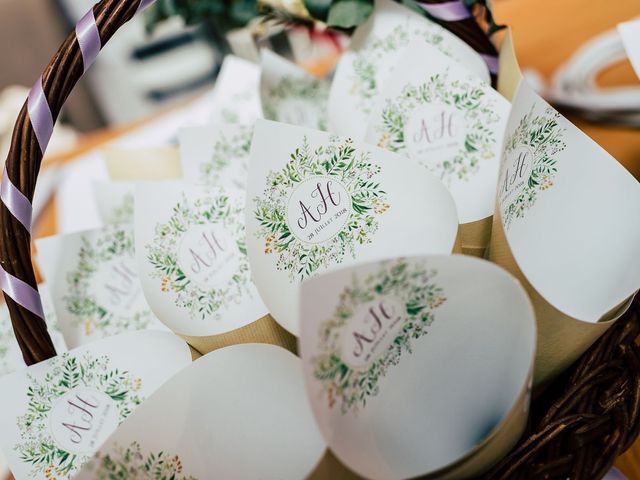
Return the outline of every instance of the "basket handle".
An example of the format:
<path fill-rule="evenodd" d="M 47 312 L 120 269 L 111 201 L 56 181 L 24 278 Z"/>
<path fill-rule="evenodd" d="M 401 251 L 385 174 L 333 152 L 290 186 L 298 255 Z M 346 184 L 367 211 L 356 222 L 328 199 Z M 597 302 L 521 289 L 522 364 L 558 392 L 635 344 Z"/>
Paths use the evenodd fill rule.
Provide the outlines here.
<path fill-rule="evenodd" d="M 77 24 L 75 30 L 68 35 L 30 92 L 28 99 L 23 106 L 16 122 L 0 188 L 0 283 L 10 314 L 13 328 L 25 361 L 29 365 L 48 359 L 56 355 L 44 318 L 33 267 L 30 243 L 31 231 L 31 203 L 42 158 L 59 112 L 76 83 L 95 59 L 101 48 L 121 26 L 156 0 L 101 0 Z M 419 4 L 440 24 L 465 40 L 482 55 L 491 67 L 497 60 L 497 51 L 462 0 L 419 0 Z M 452 16 L 451 3 L 455 7 Z"/>
<path fill-rule="evenodd" d="M 76 83 L 95 59 L 101 48 L 119 28 L 155 0 L 101 0 L 78 23 L 75 30 L 68 35 L 32 89 L 17 118 L 0 188 L 0 283 L 10 314 L 13 328 L 25 361 L 29 365 L 48 359 L 56 355 L 44 318 L 33 267 L 30 242 L 31 232 L 31 203 L 42 158 L 59 112 Z"/>

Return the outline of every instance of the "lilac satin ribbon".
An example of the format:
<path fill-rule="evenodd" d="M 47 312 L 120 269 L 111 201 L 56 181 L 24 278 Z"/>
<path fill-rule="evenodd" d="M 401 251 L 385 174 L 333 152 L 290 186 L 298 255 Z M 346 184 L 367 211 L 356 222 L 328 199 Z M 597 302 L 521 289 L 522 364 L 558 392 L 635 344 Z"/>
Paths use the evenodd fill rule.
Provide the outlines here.
<path fill-rule="evenodd" d="M 471 17 L 471 13 L 464 3 L 460 0 L 454 0 L 448 2 L 435 4 L 419 2 L 420 7 L 425 10 L 428 14 L 437 19 L 450 22 L 464 20 Z"/>
<path fill-rule="evenodd" d="M 11 181 L 5 169 L 0 186 L 0 198 L 12 215 L 24 226 L 27 231 L 31 232 L 32 206 L 28 199 Z"/>
<path fill-rule="evenodd" d="M 43 89 L 41 76 L 28 94 L 27 108 L 32 127 L 40 148 L 40 152 L 44 155 L 53 131 L 54 121 L 52 113 Z M 0 265 L 0 288 L 18 304 L 43 319 L 44 315 L 41 301 L 38 291 L 22 280 L 7 272 Z M 102 44 L 92 8 L 78 22 L 75 29 L 77 40 L 82 55 L 84 72 L 86 72 L 99 54 Z M 32 205 L 28 199 L 10 180 L 5 169 L 0 188 L 0 199 L 12 215 L 31 233 Z M 135 14 L 141 12 L 156 0 L 141 0 Z"/>
<path fill-rule="evenodd" d="M 138 8 L 136 11 L 136 15 L 141 12 L 153 3 L 156 1 L 154 0 L 141 0 L 139 4 Z"/>
<path fill-rule="evenodd" d="M 77 39 L 83 58 L 84 73 L 92 65 L 100 51 L 101 47 L 101 41 L 94 15 L 93 9 L 90 9 L 78 22 L 75 29 Z"/>
<path fill-rule="evenodd" d="M 498 73 L 499 65 L 499 59 L 496 55 L 481 54 L 481 56 L 486 63 L 490 72 L 493 74 L 497 74 Z"/>
<path fill-rule="evenodd" d="M 44 92 L 42 84 L 42 76 L 36 82 L 29 93 L 27 103 L 28 111 L 32 126 L 40 147 L 41 153 L 44 154 L 53 131 L 53 127 L 54 123 L 51 111 Z"/>
<path fill-rule="evenodd" d="M 53 130 L 53 117 L 42 87 L 42 78 L 40 77 L 29 93 L 27 104 L 28 114 L 42 154 L 44 154 Z M 0 286 L 7 296 L 23 307 L 44 320 L 44 315 L 41 301 L 38 291 L 27 283 L 7 272 L 0 265 Z M 5 168 L 0 189 L 0 199 L 9 211 L 25 228 L 31 234 L 32 205 L 29 200 L 11 181 Z"/>
<path fill-rule="evenodd" d="M 25 282 L 7 272 L 0 266 L 0 285 L 3 291 L 18 304 L 43 319 L 45 318 L 40 296 L 37 290 Z"/>
<path fill-rule="evenodd" d="M 603 480 L 627 480 L 627 476 L 626 478 L 619 470 L 614 467 L 612 467 L 609 471 L 603 478 Z"/>

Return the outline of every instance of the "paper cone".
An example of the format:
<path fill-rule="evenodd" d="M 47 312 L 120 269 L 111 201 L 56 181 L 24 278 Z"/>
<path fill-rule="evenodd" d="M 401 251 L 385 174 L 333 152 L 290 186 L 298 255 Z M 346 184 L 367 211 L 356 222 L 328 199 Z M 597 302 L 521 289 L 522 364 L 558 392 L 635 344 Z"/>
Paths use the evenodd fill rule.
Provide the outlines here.
<path fill-rule="evenodd" d="M 104 158 L 108 173 L 112 180 L 121 181 L 152 180 L 161 180 L 178 178 L 182 175 L 177 147 L 158 147 L 143 149 L 123 149 L 109 148 L 104 150 Z"/>
<path fill-rule="evenodd" d="M 492 233 L 490 259 L 505 268 L 520 280 L 532 299 L 538 323 L 538 344 L 535 375 L 535 384 L 549 380 L 571 364 L 622 314 L 640 285 L 640 263 L 636 252 L 640 234 L 640 218 L 636 207 L 640 200 L 640 189 L 636 180 L 600 147 L 554 110 L 522 81 L 514 96 L 512 113 L 508 125 L 498 190 L 498 202 Z"/>
<path fill-rule="evenodd" d="M 314 130 L 262 120 L 257 122 L 252 146 L 246 208 L 247 249 L 254 281 L 271 315 L 284 328 L 296 336 L 299 332 L 298 303 L 298 288 L 302 280 L 338 267 L 379 258 L 412 253 L 451 253 L 456 247 L 458 223 L 454 202 L 444 185 L 425 169 L 397 155 L 363 143 Z"/>
<path fill-rule="evenodd" d="M 301 316 L 303 320 L 300 345 L 308 394 L 317 421 L 329 447 L 341 463 L 364 478 L 375 479 L 431 478 L 446 479 L 476 478 L 510 450 L 523 432 L 527 419 L 536 337 L 533 310 L 525 292 L 515 279 L 502 269 L 484 260 L 455 255 L 413 257 L 367 263 L 336 270 L 305 281 L 301 289 Z M 335 460 L 326 457 L 317 474 L 320 479 L 334 468 Z M 349 472 L 342 467 L 340 477 L 351 478 Z"/>
<path fill-rule="evenodd" d="M 191 363 L 191 354 L 183 341 L 169 333 L 144 331 L 124 334 L 88 344 L 0 379 L 0 387 L 3 394 L 3 408 L 0 414 L 0 443 L 16 480 L 48 480 L 55 476 L 72 478 L 118 427 L 129 416 L 166 381 Z"/>
<path fill-rule="evenodd" d="M 136 259 L 143 291 L 151 308 L 162 322 L 202 354 L 237 343 L 267 343 L 282 346 L 294 352 L 296 348 L 294 337 L 273 321 L 252 282 L 245 250 L 244 193 L 233 189 L 219 190 L 182 182 L 158 182 L 154 183 L 141 183 L 136 186 Z"/>
<path fill-rule="evenodd" d="M 299 359 L 285 350 L 269 345 L 252 344 L 229 347 L 200 358 L 170 380 L 117 430 L 77 477 L 81 479 L 100 480 L 114 478 L 122 466 L 129 478 L 142 478 L 157 467 L 169 478 L 177 480 L 217 478 L 224 479 L 304 479 L 313 470 L 325 451 L 326 446 L 316 426 L 306 398 Z"/>

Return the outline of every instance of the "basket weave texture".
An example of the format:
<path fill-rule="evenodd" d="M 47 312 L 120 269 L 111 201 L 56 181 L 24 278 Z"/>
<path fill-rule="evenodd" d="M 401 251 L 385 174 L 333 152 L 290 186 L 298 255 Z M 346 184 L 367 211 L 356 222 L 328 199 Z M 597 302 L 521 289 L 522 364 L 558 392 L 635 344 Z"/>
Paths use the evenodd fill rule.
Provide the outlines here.
<path fill-rule="evenodd" d="M 617 457 L 632 445 L 638 435 L 640 427 L 640 350 L 636 342 L 640 332 L 640 300 L 636 299 L 627 313 L 566 372 L 533 400 L 528 430 L 515 448 L 483 477 L 488 480 L 505 479 L 553 479 L 592 480 L 602 478 Z M 7 161 L 5 174 L 28 199 L 32 200 L 42 155 L 25 103 L 17 120 Z M 53 118 L 57 117 L 68 96 L 83 73 L 83 60 L 76 36 L 73 31 L 67 37 L 43 73 L 42 84 Z M 0 265 L 8 273 L 37 289 L 32 260 L 29 231 L 0 202 Z M 55 356 L 56 352 L 43 320 L 18 304 L 5 293 L 15 333 L 27 364 L 33 364 Z M 141 0 L 104 0 L 94 6 L 93 10 L 102 45 L 106 44 L 113 34 L 136 13 Z M 479 26 L 471 18 L 472 26 L 468 21 L 442 25 L 480 49 L 487 50 L 488 39 L 478 37 Z M 425 0 L 437 4 L 443 0 Z"/>

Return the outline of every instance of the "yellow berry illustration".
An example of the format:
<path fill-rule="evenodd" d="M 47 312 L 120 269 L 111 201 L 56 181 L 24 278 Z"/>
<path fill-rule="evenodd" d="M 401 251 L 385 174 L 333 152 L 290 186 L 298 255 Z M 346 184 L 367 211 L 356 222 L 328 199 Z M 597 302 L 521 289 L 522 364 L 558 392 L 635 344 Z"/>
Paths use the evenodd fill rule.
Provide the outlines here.
<path fill-rule="evenodd" d="M 378 147 L 382 148 L 386 148 L 389 142 L 390 136 L 388 133 L 384 133 L 380 138 L 377 144 Z"/>
<path fill-rule="evenodd" d="M 94 327 L 93 323 L 91 319 L 87 319 L 84 324 L 85 334 L 86 336 L 90 336 L 93 332 L 93 327 Z"/>
<path fill-rule="evenodd" d="M 48 480 L 55 480 L 58 478 L 57 477 L 54 473 L 54 467 L 53 465 L 49 465 L 45 470 L 44 475 L 45 473 L 45 478 Z"/>
<path fill-rule="evenodd" d="M 183 467 L 180 459 L 177 455 L 173 458 L 173 462 L 176 474 L 177 473 L 181 473 Z"/>
<path fill-rule="evenodd" d="M 334 388 L 332 387 L 330 387 L 328 391 L 329 408 L 333 408 L 336 402 L 336 400 L 334 394 Z"/>
<path fill-rule="evenodd" d="M 141 389 L 142 385 L 142 379 L 138 378 L 134 380 L 133 385 L 132 387 L 134 391 L 138 391 Z"/>
<path fill-rule="evenodd" d="M 374 212 L 377 214 L 384 214 L 390 207 L 389 203 L 377 201 L 374 207 Z"/>

